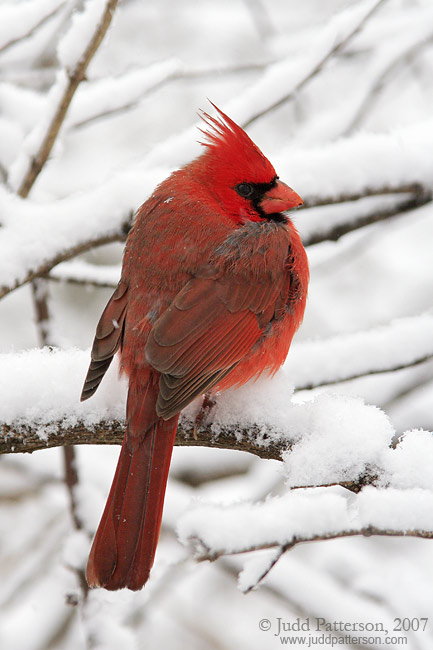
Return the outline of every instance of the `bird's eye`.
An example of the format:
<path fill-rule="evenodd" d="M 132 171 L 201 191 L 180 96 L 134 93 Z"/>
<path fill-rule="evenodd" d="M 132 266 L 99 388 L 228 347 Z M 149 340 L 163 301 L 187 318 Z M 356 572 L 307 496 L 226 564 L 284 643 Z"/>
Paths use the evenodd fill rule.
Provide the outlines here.
<path fill-rule="evenodd" d="M 247 183 L 238 183 L 240 184 L 236 185 L 235 189 L 239 195 L 245 198 L 246 198 L 250 197 L 253 193 L 254 192 L 254 188 L 251 184 Z"/>

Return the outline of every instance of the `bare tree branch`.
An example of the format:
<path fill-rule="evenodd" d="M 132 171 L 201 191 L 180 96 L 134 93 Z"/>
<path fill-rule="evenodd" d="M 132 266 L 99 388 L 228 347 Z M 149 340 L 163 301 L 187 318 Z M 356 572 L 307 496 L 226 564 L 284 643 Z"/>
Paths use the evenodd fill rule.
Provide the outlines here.
<path fill-rule="evenodd" d="M 243 128 L 247 127 L 256 121 L 294 98 L 298 92 L 304 88 L 310 81 L 320 73 L 326 64 L 330 60 L 346 46 L 359 32 L 373 15 L 386 0 L 379 0 L 371 9 L 360 21 L 350 33 L 336 43 L 312 68 L 305 77 L 292 88 L 282 97 L 276 101 L 270 103 L 266 108 L 255 113 L 246 121 L 242 124 Z"/>
<path fill-rule="evenodd" d="M 100 288 L 107 288 L 114 289 L 117 285 L 117 283 L 113 281 L 91 278 L 85 279 L 81 277 L 76 277 L 72 272 L 70 275 L 62 274 L 62 276 L 56 275 L 54 269 L 48 274 L 47 279 L 59 283 L 65 283 L 77 285 L 82 286 Z"/>
<path fill-rule="evenodd" d="M 433 365 L 426 365 L 421 372 L 411 374 L 411 376 L 406 384 L 398 389 L 381 407 L 387 412 L 403 400 L 417 393 L 421 389 L 422 389 L 433 380 Z"/>

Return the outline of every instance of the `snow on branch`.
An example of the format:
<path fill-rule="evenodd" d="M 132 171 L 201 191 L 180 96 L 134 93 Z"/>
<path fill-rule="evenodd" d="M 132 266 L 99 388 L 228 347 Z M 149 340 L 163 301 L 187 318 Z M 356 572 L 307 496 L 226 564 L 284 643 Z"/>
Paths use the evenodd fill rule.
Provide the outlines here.
<path fill-rule="evenodd" d="M 391 488 L 383 489 L 367 486 L 359 494 L 349 496 L 334 488 L 312 488 L 300 491 L 292 491 L 281 497 L 275 497 L 259 503 L 240 503 L 231 505 L 201 504 L 189 509 L 178 522 L 178 534 L 181 541 L 192 548 L 197 561 L 209 560 L 213 561 L 222 556 L 276 548 L 276 552 L 269 556 L 254 558 L 245 562 L 245 567 L 239 577 L 239 587 L 246 594 L 258 585 L 286 552 L 299 544 L 356 536 L 379 536 L 433 538 L 433 491 L 417 488 L 402 490 Z"/>
<path fill-rule="evenodd" d="M 62 262 L 52 269 L 49 275 L 49 279 L 61 282 L 65 282 L 82 285 L 88 285 L 106 288 L 116 288 L 121 274 L 121 268 L 119 264 L 115 265 L 97 265 L 80 260 L 72 260 L 68 262 Z"/>
<path fill-rule="evenodd" d="M 11 4 L 1 7 L 0 36 L 0 54 L 2 54 L 21 41 L 30 37 L 65 6 L 65 0 L 39 0 L 34 2 L 18 5 Z"/>
<path fill-rule="evenodd" d="M 80 127 L 96 119 L 123 111 L 134 106 L 148 93 L 155 90 L 165 83 L 179 76 L 182 69 L 181 61 L 172 58 L 148 66 L 144 68 L 135 68 L 118 77 L 106 77 L 88 82 L 84 82 L 71 108 L 67 121 L 69 127 Z"/>
<path fill-rule="evenodd" d="M 267 66 L 267 62 L 248 63 L 224 67 L 210 68 L 193 68 L 186 65 L 178 59 L 171 58 L 153 64 L 143 68 L 135 68 L 117 77 L 108 77 L 83 84 L 80 93 L 71 108 L 70 115 L 67 121 L 69 127 L 80 128 L 100 119 L 120 114 L 136 107 L 143 98 L 171 82 L 183 80 L 213 79 L 216 75 L 220 77 L 224 75 L 228 76 L 245 72 L 261 70 Z"/>
<path fill-rule="evenodd" d="M 297 150 L 289 146 L 272 157 L 273 162 L 281 177 L 289 180 L 291 184 L 310 205 L 322 205 L 326 203 L 349 201 L 371 195 L 403 192 L 431 194 L 433 182 L 433 161 L 426 151 L 433 146 L 433 119 L 428 119 L 384 133 L 361 133 L 319 146 Z"/>
<path fill-rule="evenodd" d="M 158 168 L 152 151 L 141 163 L 118 173 L 103 185 L 71 197 L 50 202 L 21 201 L 0 186 L 0 207 L 3 223 L 4 254 L 0 264 L 0 298 L 34 278 L 47 273 L 57 264 L 99 244 L 124 238 L 125 222 L 151 191 L 172 170 L 167 164 Z M 430 152 L 433 148 L 433 119 L 384 134 L 356 135 L 319 148 L 299 151 L 282 152 L 277 156 L 276 165 L 281 177 L 289 180 L 309 205 L 333 204 L 373 195 L 402 194 L 402 201 L 393 206 L 386 205 L 384 218 L 431 200 L 433 165 Z M 346 219 L 339 214 L 337 224 L 332 214 L 326 215 L 322 222 L 320 235 L 314 234 L 309 243 L 333 238 L 377 220 L 377 211 L 373 209 L 360 216 L 352 211 Z M 178 144 L 180 140 L 176 136 L 163 145 Z M 355 162 L 356 175 L 347 163 L 348 159 Z"/>
<path fill-rule="evenodd" d="M 360 100 L 355 112 L 352 116 L 350 122 L 344 131 L 344 135 L 348 135 L 360 127 L 374 107 L 381 92 L 387 87 L 387 83 L 401 68 L 405 64 L 412 64 L 415 57 L 421 54 L 433 41 L 432 21 L 433 13 L 430 6 L 425 13 L 421 11 L 415 15 L 416 21 L 410 28 L 406 23 L 403 35 L 390 44 L 388 39 L 385 43 L 379 44 L 375 58 L 374 71 L 363 96 Z"/>
<path fill-rule="evenodd" d="M 131 205 L 137 206 L 141 201 L 143 193 L 152 188 L 160 178 L 157 169 L 148 174 L 139 169 L 125 174 L 120 174 L 112 181 L 86 192 L 50 203 L 34 202 L 29 199 L 23 200 L 0 187 L 0 208 L 3 218 L 3 253 L 0 265 L 0 298 L 35 278 L 46 274 L 56 265 L 98 245 L 124 239 L 131 223 L 132 214 Z"/>
<path fill-rule="evenodd" d="M 388 325 L 350 334 L 315 340 L 294 343 L 290 351 L 287 363 L 287 368 L 297 389 L 309 389 L 319 386 L 332 384 L 374 374 L 398 370 L 422 363 L 433 358 L 433 313 L 427 313 L 419 316 L 397 319 Z"/>
<path fill-rule="evenodd" d="M 388 453 L 392 448 L 395 432 L 385 414 L 378 408 L 366 405 L 359 399 L 325 393 L 305 403 L 291 401 L 292 391 L 288 372 L 284 367 L 272 380 L 263 378 L 238 389 L 220 394 L 211 418 L 199 432 L 198 441 L 194 441 L 192 434 L 193 422 L 201 401 L 197 400 L 183 412 L 178 440 L 179 444 L 195 444 L 249 451 L 265 458 L 284 459 L 291 486 L 304 486 L 371 482 L 371 476 L 381 481 L 389 463 Z M 88 351 L 74 350 L 65 351 L 45 349 L 1 355 L 0 393 L 2 397 L 0 412 L 3 434 L 2 452 L 31 451 L 49 446 L 77 443 L 120 443 L 123 434 L 126 390 L 126 380 L 117 377 L 117 360 L 113 363 L 96 394 L 88 401 L 80 404 L 79 396 L 89 360 Z M 414 480 L 432 482 L 430 470 L 424 475 L 421 469 L 433 451 L 433 438 L 424 431 L 417 443 L 426 445 Z M 413 457 L 403 475 L 411 472 L 414 465 Z M 406 436 L 400 446 L 409 444 Z"/>
<path fill-rule="evenodd" d="M 200 559 L 214 559 L 222 555 L 276 547 L 278 551 L 267 568 L 262 566 L 256 577 L 257 583 L 285 551 L 301 542 L 367 534 L 433 537 L 433 433 L 420 430 L 408 431 L 395 441 L 396 432 L 384 412 L 358 398 L 324 393 L 304 402 L 293 401 L 287 368 L 282 368 L 272 380 L 263 378 L 240 388 L 220 394 L 210 420 L 199 429 L 196 441 L 193 436 L 193 422 L 200 405 L 199 399 L 183 412 L 176 443 L 247 451 L 261 457 L 281 460 L 289 493 L 260 503 L 227 504 L 223 506 L 202 503 L 188 511 L 180 520 L 179 530 L 182 541 L 194 545 Z M 15 453 L 68 444 L 119 444 L 123 436 L 126 389 L 126 380 L 117 378 L 117 361 L 113 363 L 96 394 L 88 401 L 80 404 L 79 396 L 89 359 L 88 351 L 73 350 L 65 351 L 45 349 L 2 355 L 0 361 L 0 418 L 2 434 L 0 453 Z M 385 339 L 395 337 L 394 343 L 412 327 L 429 328 L 427 315 L 417 323 L 397 322 L 395 333 L 375 333 Z M 244 577 L 243 583 L 247 590 L 254 585 Z"/>
<path fill-rule="evenodd" d="M 231 104 L 229 112 L 234 114 L 241 122 L 243 127 L 248 127 L 257 120 L 295 97 L 297 93 L 311 81 L 337 53 L 341 51 L 360 30 L 386 0 L 368 0 L 346 10 L 337 15 L 318 37 L 308 54 L 294 59 L 292 53 L 285 59 L 270 66 L 259 80 L 254 82 L 253 86 L 241 94 L 240 98 Z"/>
<path fill-rule="evenodd" d="M 100 45 L 111 22 L 112 16 L 119 0 L 94 0 L 87 2 L 82 13 L 74 16 L 72 26 L 60 42 L 58 50 L 60 60 L 64 67 L 58 74 L 57 81 L 50 92 L 50 102 L 52 110 L 47 112 L 46 124 L 37 126 L 28 138 L 25 149 L 11 170 L 12 174 L 11 183 L 18 183 L 17 193 L 23 198 L 27 197 L 35 181 L 45 164 L 51 152 L 75 92 L 85 75 L 88 65 Z"/>

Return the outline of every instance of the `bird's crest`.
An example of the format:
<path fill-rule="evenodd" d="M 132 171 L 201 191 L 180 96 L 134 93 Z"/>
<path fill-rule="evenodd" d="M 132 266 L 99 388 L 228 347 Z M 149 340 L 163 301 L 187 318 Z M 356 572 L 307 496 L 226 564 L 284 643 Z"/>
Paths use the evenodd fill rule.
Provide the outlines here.
<path fill-rule="evenodd" d="M 207 129 L 198 129 L 205 135 L 205 140 L 199 142 L 207 148 L 209 157 L 212 161 L 221 165 L 227 170 L 231 168 L 244 173 L 247 180 L 258 182 L 269 182 L 277 175 L 272 165 L 243 129 L 230 118 L 212 102 L 210 102 L 219 115 L 219 119 L 211 116 L 205 111 L 200 112 L 200 116 L 208 127 Z"/>

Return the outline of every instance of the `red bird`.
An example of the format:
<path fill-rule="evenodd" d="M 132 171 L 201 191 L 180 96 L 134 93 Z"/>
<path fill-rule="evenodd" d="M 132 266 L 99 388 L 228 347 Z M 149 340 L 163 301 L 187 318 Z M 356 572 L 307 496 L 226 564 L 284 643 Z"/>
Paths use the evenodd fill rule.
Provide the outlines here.
<path fill-rule="evenodd" d="M 87 399 L 95 392 L 115 353 L 120 349 L 121 369 L 130 379 L 126 411 L 127 427 L 108 500 L 92 546 L 87 567 L 87 581 L 91 587 L 141 589 L 146 582 L 152 567 L 159 535 L 167 478 L 180 411 L 197 397 L 240 385 L 264 372 L 272 375 L 284 363 L 294 334 L 303 318 L 309 275 L 307 257 L 296 228 L 283 212 L 302 204 L 300 197 L 277 177 L 275 169 L 242 129 L 215 106 L 219 119 L 202 114 L 207 127 L 204 153 L 162 182 L 138 211 L 126 243 L 121 279 L 99 320 L 81 400 Z"/>

